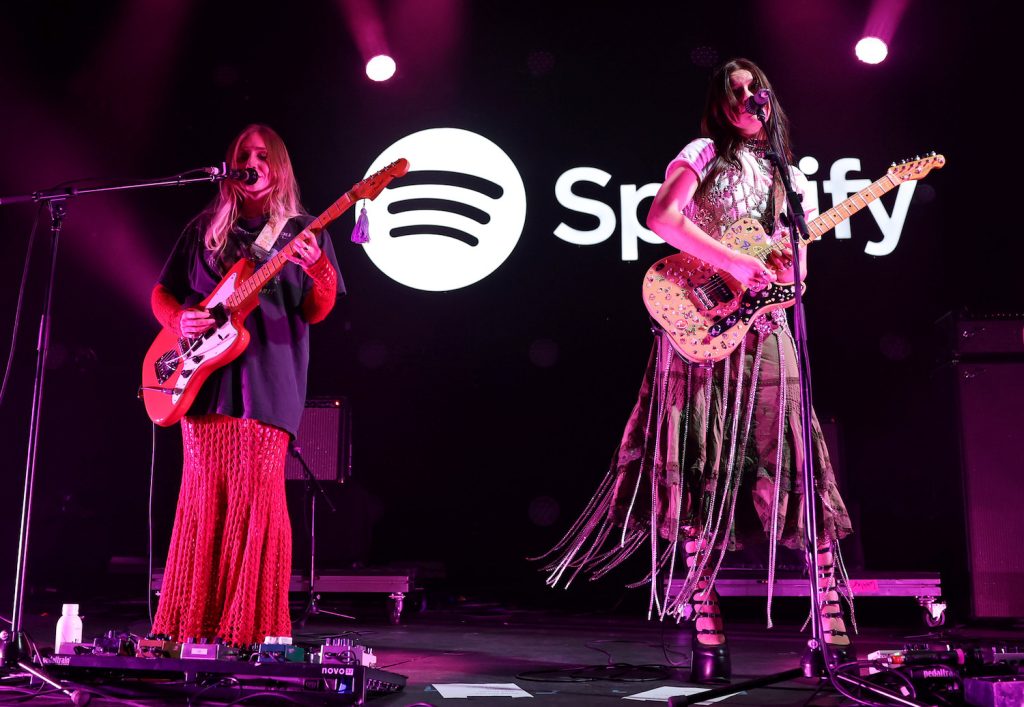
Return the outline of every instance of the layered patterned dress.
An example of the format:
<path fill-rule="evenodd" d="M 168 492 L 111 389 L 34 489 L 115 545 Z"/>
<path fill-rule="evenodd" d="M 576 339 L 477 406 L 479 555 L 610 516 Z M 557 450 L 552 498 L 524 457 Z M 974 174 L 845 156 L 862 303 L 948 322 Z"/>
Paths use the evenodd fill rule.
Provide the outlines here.
<path fill-rule="evenodd" d="M 581 574 L 597 580 L 635 554 L 649 556 L 650 573 L 631 587 L 650 584 L 649 615 L 685 617 L 699 577 L 716 577 L 726 551 L 756 538 L 769 540 L 769 572 L 773 574 L 778 544 L 801 549 L 804 544 L 804 505 L 807 501 L 799 473 L 802 435 L 797 354 L 783 310 L 760 316 L 739 347 L 728 357 L 710 366 L 691 363 L 675 352 L 664 333 L 657 335 L 639 394 L 612 465 L 588 505 L 560 542 L 544 556 L 550 586 L 567 585 Z M 683 213 L 711 236 L 721 238 L 728 226 L 741 217 L 763 218 L 771 203 L 772 173 L 762 145 L 747 142 L 738 152 L 740 166 L 729 165 L 704 194 L 689 203 Z M 833 542 L 851 533 L 850 519 L 839 493 L 816 415 L 812 421 L 820 543 Z M 668 175 L 684 164 L 704 180 L 717 151 L 710 138 L 689 143 L 665 170 Z M 692 538 L 709 551 L 688 571 L 683 556 L 685 543 Z M 806 178 L 793 167 L 790 172 L 798 191 L 806 192 Z M 771 590 L 773 577 L 769 577 L 768 622 L 771 626 Z M 682 584 L 671 580 L 685 575 Z"/>

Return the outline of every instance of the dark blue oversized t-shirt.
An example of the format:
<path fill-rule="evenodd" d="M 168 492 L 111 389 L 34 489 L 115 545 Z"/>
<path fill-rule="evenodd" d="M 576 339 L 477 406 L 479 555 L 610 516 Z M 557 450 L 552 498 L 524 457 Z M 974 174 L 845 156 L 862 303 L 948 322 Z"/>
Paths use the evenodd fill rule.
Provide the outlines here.
<path fill-rule="evenodd" d="M 301 315 L 301 302 L 314 283 L 299 265 L 290 262 L 259 293 L 259 305 L 245 320 L 244 325 L 251 336 L 250 343 L 238 359 L 213 373 L 203 385 L 188 414 L 197 415 L 212 413 L 258 420 L 296 434 L 305 404 L 309 350 L 309 324 Z M 259 266 L 299 233 L 313 218 L 308 216 L 299 216 L 288 221 L 269 254 L 252 244 L 266 220 L 241 220 L 229 235 L 221 263 L 216 262 L 205 248 L 203 236 L 205 224 L 197 221 L 182 234 L 165 264 L 159 282 L 186 306 L 194 306 L 211 294 L 229 267 L 240 257 L 249 257 Z M 331 239 L 325 230 L 317 237 L 322 250 L 338 274 L 338 295 L 345 291 Z"/>

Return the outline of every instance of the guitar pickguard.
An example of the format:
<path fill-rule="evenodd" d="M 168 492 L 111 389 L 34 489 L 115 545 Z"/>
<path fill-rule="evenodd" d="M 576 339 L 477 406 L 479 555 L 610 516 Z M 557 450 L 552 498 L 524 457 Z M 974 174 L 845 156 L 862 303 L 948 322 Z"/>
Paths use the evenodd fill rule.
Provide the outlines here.
<path fill-rule="evenodd" d="M 746 291 L 743 295 L 736 310 L 725 317 L 720 317 L 713 319 L 713 323 L 708 329 L 708 336 L 712 338 L 719 336 L 733 327 L 741 321 L 745 324 L 749 324 L 756 314 L 764 310 L 766 306 L 791 302 L 795 297 L 795 285 L 782 285 L 774 284 L 759 292 Z"/>
<path fill-rule="evenodd" d="M 758 316 L 772 310 L 787 306 L 795 296 L 795 284 L 774 284 L 760 292 L 744 290 L 734 278 L 685 253 L 679 253 L 659 261 L 649 269 L 643 285 L 645 304 L 654 321 L 667 333 L 674 348 L 682 356 L 695 363 L 708 364 L 723 358 L 736 348 Z M 772 245 L 758 222 L 752 219 L 741 219 L 728 229 L 722 243 L 728 248 L 748 254 Z"/>
<path fill-rule="evenodd" d="M 188 381 L 199 368 L 205 360 L 218 357 L 228 349 L 240 334 L 229 319 L 225 324 L 211 329 L 198 339 L 181 339 L 188 344 L 182 349 L 181 365 L 173 385 L 172 402 L 177 402 L 187 385 Z"/>

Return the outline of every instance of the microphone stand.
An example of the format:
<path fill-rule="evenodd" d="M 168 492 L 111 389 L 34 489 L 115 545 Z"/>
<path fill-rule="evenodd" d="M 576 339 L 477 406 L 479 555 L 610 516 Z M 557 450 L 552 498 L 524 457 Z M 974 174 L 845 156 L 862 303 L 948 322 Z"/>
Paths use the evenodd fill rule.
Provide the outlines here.
<path fill-rule="evenodd" d="M 316 557 L 315 553 L 316 545 L 315 535 L 317 494 L 321 495 L 333 514 L 337 510 L 329 496 L 308 465 L 301 453 L 301 449 L 292 441 L 289 445 L 289 453 L 298 460 L 305 475 L 307 490 L 310 495 L 310 551 L 308 589 L 307 599 L 304 607 L 296 623 L 302 627 L 310 615 L 324 614 L 338 618 L 350 619 L 354 621 L 355 617 L 321 608 L 318 604 L 319 598 L 315 588 L 316 576 Z"/>
<path fill-rule="evenodd" d="M 821 598 L 818 588 L 816 553 L 818 545 L 817 512 L 818 499 L 813 465 L 812 412 L 811 380 L 806 322 L 802 291 L 803 274 L 801 270 L 799 247 L 810 240 L 800 196 L 793 187 L 786 155 L 775 131 L 769 124 L 764 109 L 765 101 L 752 110 L 761 123 L 770 143 L 767 155 L 784 188 L 788 207 L 790 245 L 793 253 L 794 291 L 794 341 L 797 354 L 800 397 L 801 440 L 800 471 L 806 500 L 804 504 L 805 540 L 805 559 L 808 570 L 809 592 L 811 603 L 811 635 L 800 661 L 800 667 L 686 696 L 671 697 L 668 702 L 671 707 L 694 704 L 764 686 L 790 681 L 801 677 L 826 679 L 837 692 L 850 697 L 848 690 L 854 687 L 888 702 L 878 704 L 924 707 L 928 706 L 855 675 L 836 670 L 837 664 L 825 639 L 821 615 Z M 873 704 L 862 699 L 855 700 L 862 704 Z"/>
<path fill-rule="evenodd" d="M 0 198 L 0 206 L 30 202 L 46 204 L 50 212 L 51 228 L 50 250 L 51 258 L 44 291 L 43 310 L 37 342 L 36 370 L 33 384 L 26 465 L 16 566 L 13 608 L 10 630 L 0 631 L 0 669 L 17 669 L 30 674 L 71 696 L 60 684 L 47 677 L 32 661 L 30 642 L 23 628 L 24 599 L 34 483 L 36 474 L 44 382 L 51 329 L 51 316 L 59 238 L 65 220 L 67 202 L 76 196 L 113 191 L 124 191 L 151 187 L 180 186 L 201 182 L 219 182 L 229 177 L 225 164 L 221 167 L 191 170 L 171 177 L 138 181 L 123 181 L 85 188 L 71 187 L 47 190 Z"/>

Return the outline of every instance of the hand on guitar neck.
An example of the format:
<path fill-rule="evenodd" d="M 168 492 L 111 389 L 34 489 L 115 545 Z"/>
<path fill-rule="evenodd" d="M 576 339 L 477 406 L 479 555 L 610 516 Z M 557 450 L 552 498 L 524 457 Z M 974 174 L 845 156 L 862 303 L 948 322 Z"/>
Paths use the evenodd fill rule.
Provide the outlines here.
<path fill-rule="evenodd" d="M 290 261 L 307 270 L 319 260 L 322 251 L 316 239 L 315 233 L 308 229 L 305 229 L 291 241 L 294 245 L 293 249 L 282 251 L 283 255 Z"/>

